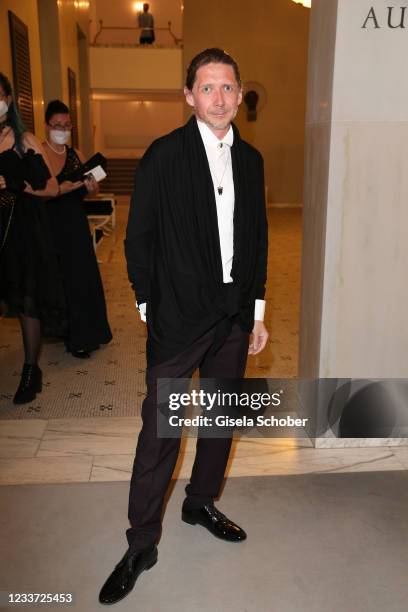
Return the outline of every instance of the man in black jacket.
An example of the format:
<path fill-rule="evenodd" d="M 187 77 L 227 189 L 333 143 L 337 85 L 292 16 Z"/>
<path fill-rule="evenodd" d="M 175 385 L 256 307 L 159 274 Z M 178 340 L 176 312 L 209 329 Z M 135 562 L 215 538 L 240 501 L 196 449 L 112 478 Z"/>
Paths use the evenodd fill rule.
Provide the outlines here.
<path fill-rule="evenodd" d="M 207 49 L 195 57 L 188 68 L 185 89 L 186 102 L 194 108 L 194 115 L 184 126 L 153 142 L 141 160 L 136 173 L 125 242 L 128 271 L 142 320 L 147 321 L 147 393 L 142 408 L 143 427 L 139 435 L 129 494 L 129 528 L 126 532 L 129 548 L 103 586 L 99 596 L 100 603 L 113 603 L 125 597 L 132 589 L 139 574 L 156 563 L 164 498 L 177 460 L 180 444 L 180 437 L 159 437 L 157 433 L 157 380 L 163 378 L 190 378 L 198 367 L 201 378 L 243 378 L 248 354 L 258 354 L 266 345 L 268 334 L 263 322 L 268 240 L 264 192 L 263 160 L 259 152 L 241 139 L 236 126 L 232 123 L 242 99 L 242 89 L 238 66 L 231 56 L 219 49 Z M 198 437 L 195 461 L 182 509 L 182 520 L 190 524 L 200 524 L 219 539 L 238 542 L 246 538 L 245 531 L 217 509 L 213 501 L 219 495 L 231 446 L 231 436 L 221 437 Z"/>

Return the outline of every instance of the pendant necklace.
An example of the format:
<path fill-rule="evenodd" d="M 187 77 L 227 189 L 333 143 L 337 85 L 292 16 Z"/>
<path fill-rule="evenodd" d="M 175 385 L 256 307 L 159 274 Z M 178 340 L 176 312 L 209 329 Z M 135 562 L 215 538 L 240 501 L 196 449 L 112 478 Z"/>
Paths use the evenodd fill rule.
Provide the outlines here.
<path fill-rule="evenodd" d="M 213 169 L 213 174 L 216 180 L 216 184 L 218 184 L 217 190 L 219 195 L 222 195 L 223 193 L 223 188 L 222 184 L 225 174 L 228 165 L 229 157 L 227 153 L 227 157 L 223 173 L 221 179 L 222 180 L 219 180 L 214 170 Z"/>

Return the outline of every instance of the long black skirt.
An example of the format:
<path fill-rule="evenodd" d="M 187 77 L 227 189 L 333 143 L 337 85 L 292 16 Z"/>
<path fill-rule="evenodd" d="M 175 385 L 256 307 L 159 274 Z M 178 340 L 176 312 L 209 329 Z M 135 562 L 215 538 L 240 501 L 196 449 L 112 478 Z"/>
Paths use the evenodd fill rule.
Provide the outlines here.
<path fill-rule="evenodd" d="M 82 203 L 81 197 L 74 192 L 54 199 L 47 202 L 47 210 L 51 224 L 55 246 L 62 276 L 67 307 L 68 331 L 66 338 L 66 345 L 68 350 L 73 351 L 81 350 L 92 351 L 109 342 L 113 338 L 108 321 L 103 287 L 99 269 L 94 250 L 88 222 Z"/>

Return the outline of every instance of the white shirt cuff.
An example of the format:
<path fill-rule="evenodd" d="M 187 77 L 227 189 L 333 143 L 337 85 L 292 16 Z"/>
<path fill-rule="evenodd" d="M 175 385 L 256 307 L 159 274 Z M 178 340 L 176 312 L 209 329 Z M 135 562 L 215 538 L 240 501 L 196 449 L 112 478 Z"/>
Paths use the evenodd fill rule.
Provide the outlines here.
<path fill-rule="evenodd" d="M 257 299 L 255 302 L 254 320 L 263 321 L 264 319 L 265 307 L 266 303 L 265 300 L 261 300 Z M 142 321 L 146 323 L 146 302 L 138 305 L 136 301 L 136 307 L 137 307 Z"/>
<path fill-rule="evenodd" d="M 266 301 L 264 300 L 256 299 L 255 301 L 254 320 L 263 321 L 264 319 L 265 307 Z"/>
<path fill-rule="evenodd" d="M 143 303 L 139 305 L 138 305 L 136 301 L 136 306 L 139 312 L 141 320 L 144 322 L 146 322 L 146 303 Z"/>

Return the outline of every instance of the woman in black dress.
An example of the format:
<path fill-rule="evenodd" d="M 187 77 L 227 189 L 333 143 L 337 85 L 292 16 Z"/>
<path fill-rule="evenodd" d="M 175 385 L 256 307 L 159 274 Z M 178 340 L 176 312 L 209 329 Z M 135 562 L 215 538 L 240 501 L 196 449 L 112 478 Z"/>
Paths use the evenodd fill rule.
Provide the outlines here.
<path fill-rule="evenodd" d="M 86 213 L 82 205 L 82 200 L 85 195 L 98 193 L 98 185 L 93 178 L 80 180 L 82 166 L 85 161 L 81 152 L 67 145 L 72 127 L 68 108 L 62 101 L 54 100 L 48 104 L 45 118 L 46 122 L 47 140 L 43 143 L 49 157 L 51 166 L 59 184 L 59 196 L 47 202 L 47 209 L 50 217 L 63 279 L 67 306 L 68 326 L 68 333 L 65 340 L 67 350 L 79 358 L 86 358 L 102 344 L 108 343 L 112 338 L 111 332 L 107 318 L 103 287 L 93 245 Z"/>
<path fill-rule="evenodd" d="M 0 311 L 19 317 L 23 340 L 25 360 L 19 386 L 13 400 L 17 405 L 32 401 L 42 388 L 42 373 L 38 365 L 42 334 L 46 332 L 61 333 L 64 327 L 64 297 L 43 199 L 58 194 L 58 184 L 49 166 L 46 154 L 36 137 L 25 130 L 13 100 L 11 85 L 7 77 L 0 73 Z"/>

